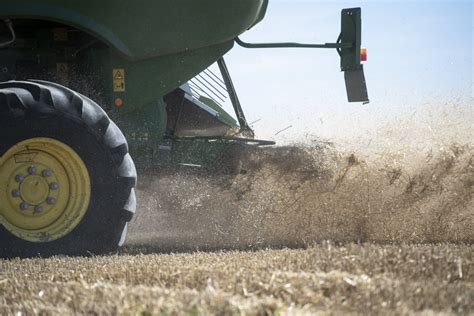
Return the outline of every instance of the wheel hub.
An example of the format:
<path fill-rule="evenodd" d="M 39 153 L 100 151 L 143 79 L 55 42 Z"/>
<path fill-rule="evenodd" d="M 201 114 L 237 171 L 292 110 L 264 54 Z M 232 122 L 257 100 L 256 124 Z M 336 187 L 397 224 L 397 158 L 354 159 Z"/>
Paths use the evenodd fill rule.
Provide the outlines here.
<path fill-rule="evenodd" d="M 56 202 L 58 193 L 59 186 L 57 178 L 48 166 L 40 165 L 32 165 L 27 168 L 26 173 L 18 173 L 9 181 L 11 186 L 14 187 L 9 198 L 12 205 L 18 205 L 18 209 L 23 213 L 28 212 L 41 213 L 50 211 Z M 15 181 L 19 185 L 15 186 Z"/>
<path fill-rule="evenodd" d="M 23 200 L 29 204 L 34 205 L 39 205 L 45 201 L 49 193 L 49 186 L 46 180 L 41 177 L 42 176 L 33 175 L 27 177 L 20 185 L 20 193 Z"/>
<path fill-rule="evenodd" d="M 90 181 L 88 172 L 81 158 L 68 146 L 56 140 L 48 138 L 34 138 L 22 142 L 12 147 L 0 160 L 0 199 L 7 202 L 0 206 L 0 222 L 15 235 L 23 239 L 39 242 L 54 240 L 70 232 L 80 221 L 87 210 L 90 198 Z"/>

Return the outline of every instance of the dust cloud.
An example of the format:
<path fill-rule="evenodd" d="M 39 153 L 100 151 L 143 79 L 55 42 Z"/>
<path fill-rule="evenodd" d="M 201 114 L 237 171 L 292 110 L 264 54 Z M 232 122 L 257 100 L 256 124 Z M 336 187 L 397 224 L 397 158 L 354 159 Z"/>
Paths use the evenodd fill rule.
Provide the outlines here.
<path fill-rule="evenodd" d="M 129 228 L 128 245 L 142 245 L 159 249 L 193 249 L 238 248 L 276 246 L 302 246 L 323 240 L 391 242 L 474 242 L 474 134 L 472 105 L 447 104 L 407 115 L 394 121 L 388 121 L 349 137 L 337 137 L 327 140 L 315 138 L 300 144 L 276 147 L 238 147 L 233 154 L 239 169 L 234 173 L 208 173 L 192 170 L 164 171 L 140 179 L 137 192 L 139 203 L 137 214 Z"/>

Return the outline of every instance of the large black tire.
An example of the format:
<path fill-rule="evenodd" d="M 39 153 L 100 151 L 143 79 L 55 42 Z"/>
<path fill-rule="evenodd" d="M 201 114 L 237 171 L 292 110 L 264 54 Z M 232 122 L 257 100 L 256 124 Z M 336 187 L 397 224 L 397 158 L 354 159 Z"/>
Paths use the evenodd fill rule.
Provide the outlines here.
<path fill-rule="evenodd" d="M 134 188 L 136 184 L 136 172 L 134 164 L 128 152 L 128 146 L 124 135 L 99 106 L 88 98 L 60 85 L 42 81 L 11 81 L 0 83 L 0 157 L 14 145 L 23 140 L 38 137 L 45 137 L 57 140 L 71 147 L 83 161 L 89 173 L 91 193 L 89 205 L 84 216 L 78 225 L 68 234 L 56 240 L 48 242 L 31 242 L 16 237 L 0 224 L 0 257 L 22 256 L 78 255 L 97 254 L 115 251 L 124 241 L 128 222 L 135 212 L 136 202 Z"/>

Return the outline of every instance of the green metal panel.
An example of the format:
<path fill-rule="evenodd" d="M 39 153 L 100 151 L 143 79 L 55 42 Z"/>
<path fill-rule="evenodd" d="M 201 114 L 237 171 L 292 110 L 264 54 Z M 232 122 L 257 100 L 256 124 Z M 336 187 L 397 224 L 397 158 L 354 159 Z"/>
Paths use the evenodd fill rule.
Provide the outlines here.
<path fill-rule="evenodd" d="M 37 19 L 55 21 L 84 30 L 109 45 L 112 50 L 98 49 L 91 51 L 90 58 L 95 78 L 99 78 L 101 94 L 106 101 L 105 107 L 112 110 L 108 114 L 121 125 L 133 116 L 141 116 L 144 121 L 150 120 L 147 108 L 158 101 L 167 93 L 178 87 L 210 65 L 232 48 L 234 38 L 264 18 L 268 0 L 143 0 L 131 1 L 121 0 L 85 1 L 31 0 L 0 0 L 0 17 Z M 122 92 L 113 89 L 113 69 L 123 69 L 125 73 L 124 88 Z M 115 98 L 123 99 L 123 106 L 119 108 L 113 106 Z M 162 132 L 164 126 L 156 126 L 155 131 Z"/>
<path fill-rule="evenodd" d="M 200 101 L 207 105 L 219 113 L 218 119 L 225 124 L 232 127 L 238 127 L 237 121 L 230 115 L 220 106 L 217 104 L 212 100 L 206 97 L 202 96 L 200 96 L 199 101 Z"/>
<path fill-rule="evenodd" d="M 208 66 L 225 53 L 232 47 L 233 42 L 228 42 L 219 45 L 207 47 L 188 52 L 160 57 L 137 62 L 132 62 L 113 52 L 107 58 L 101 59 L 107 84 L 104 94 L 108 96 L 109 103 L 113 104 L 115 98 L 120 98 L 124 101 L 121 107 L 111 106 L 110 116 L 120 127 L 131 143 L 131 152 L 139 156 L 149 156 L 150 152 L 155 151 L 162 140 L 166 125 L 166 106 L 162 101 L 163 96 L 181 85 Z M 113 92 L 113 69 L 124 69 L 125 92 Z M 142 151 L 137 154 L 137 150 Z"/>
<path fill-rule="evenodd" d="M 265 13 L 268 0 L 136 0 L 132 1 L 126 0 L 85 0 L 79 1 L 45 0 L 40 1 L 28 0 L 0 0 L 0 17 L 21 18 L 34 18 L 55 21 L 76 27 L 92 34 L 116 49 L 129 60 L 142 60 L 154 57 L 188 51 L 230 41 L 262 19 Z"/>
<path fill-rule="evenodd" d="M 109 66 L 107 79 L 109 83 L 107 91 L 111 93 L 112 98 L 119 97 L 124 100 L 124 106 L 116 110 L 115 116 L 118 118 L 123 115 L 131 111 L 135 111 L 148 104 L 162 97 L 167 93 L 178 87 L 210 65 L 218 58 L 232 48 L 233 41 L 178 54 L 164 56 L 152 59 L 136 62 L 129 61 L 114 53 L 107 62 Z M 113 92 L 113 69 L 125 69 L 125 92 Z"/>
<path fill-rule="evenodd" d="M 159 145 L 162 143 L 166 125 L 166 114 L 165 105 L 162 99 L 160 99 L 143 106 L 141 110 L 130 113 L 125 117 L 115 120 L 115 121 L 127 138 L 129 146 L 130 152 L 133 156 L 138 168 L 143 168 L 147 166 L 152 166 L 157 163 Z"/>

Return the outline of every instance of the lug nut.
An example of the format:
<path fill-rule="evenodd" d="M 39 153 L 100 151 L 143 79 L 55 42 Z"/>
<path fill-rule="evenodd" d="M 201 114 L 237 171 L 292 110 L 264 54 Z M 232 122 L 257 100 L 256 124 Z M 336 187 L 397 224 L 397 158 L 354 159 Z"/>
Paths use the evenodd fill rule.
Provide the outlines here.
<path fill-rule="evenodd" d="M 57 190 L 59 188 L 59 184 L 56 182 L 51 182 L 49 185 L 50 189 L 55 190 Z"/>
<path fill-rule="evenodd" d="M 48 169 L 44 169 L 42 172 L 42 176 L 45 177 L 50 177 L 52 174 L 50 170 Z"/>
<path fill-rule="evenodd" d="M 21 193 L 19 189 L 14 189 L 11 193 L 13 197 L 20 197 Z"/>
<path fill-rule="evenodd" d="M 48 203 L 46 204 L 52 205 L 56 203 L 56 198 L 52 197 L 48 197 L 46 201 Z"/>
<path fill-rule="evenodd" d="M 36 166 L 33 165 L 29 167 L 28 168 L 27 170 L 30 175 L 34 174 L 38 171 L 37 170 Z"/>
<path fill-rule="evenodd" d="M 36 213 L 40 213 L 43 212 L 44 209 L 42 205 L 39 205 L 35 206 L 34 210 Z"/>
<path fill-rule="evenodd" d="M 19 205 L 21 210 L 25 210 L 28 209 L 29 205 L 25 202 L 21 202 L 23 203 L 19 203 L 21 204 Z"/>
<path fill-rule="evenodd" d="M 25 178 L 24 177 L 22 174 L 18 174 L 15 176 L 15 180 L 20 183 L 24 181 Z"/>

